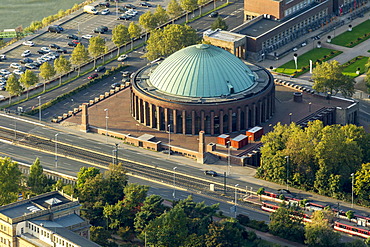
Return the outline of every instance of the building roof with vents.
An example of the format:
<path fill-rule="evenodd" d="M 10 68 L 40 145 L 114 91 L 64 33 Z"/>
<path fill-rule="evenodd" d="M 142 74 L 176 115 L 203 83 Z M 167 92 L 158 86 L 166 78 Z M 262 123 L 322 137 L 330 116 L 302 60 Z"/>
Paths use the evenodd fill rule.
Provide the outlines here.
<path fill-rule="evenodd" d="M 256 80 L 256 76 L 248 66 L 238 58 L 229 52 L 215 46 L 204 44 L 200 44 L 187 47 L 176 52 L 167 58 L 155 68 L 148 81 L 149 86 L 170 95 L 188 97 L 206 98 L 226 96 L 242 92 L 252 88 L 257 84 Z"/>

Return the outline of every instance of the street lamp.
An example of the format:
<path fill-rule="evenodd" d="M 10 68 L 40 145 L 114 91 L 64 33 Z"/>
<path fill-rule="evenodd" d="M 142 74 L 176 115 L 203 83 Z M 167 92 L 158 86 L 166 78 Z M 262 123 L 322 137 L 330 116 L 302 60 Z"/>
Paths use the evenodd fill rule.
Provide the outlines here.
<path fill-rule="evenodd" d="M 269 126 L 269 130 L 271 133 L 272 129 L 272 124 L 267 125 Z"/>
<path fill-rule="evenodd" d="M 289 161 L 289 156 L 285 156 L 286 160 L 286 180 L 287 192 L 288 190 L 288 182 L 289 184 L 288 175 Z"/>
<path fill-rule="evenodd" d="M 330 104 L 331 94 L 331 92 L 327 92 L 327 96 L 328 104 Z"/>
<path fill-rule="evenodd" d="M 235 215 L 234 215 L 236 219 L 237 211 L 237 188 L 239 185 L 240 184 L 236 184 L 235 187 L 235 206 L 234 211 Z"/>
<path fill-rule="evenodd" d="M 56 133 L 55 136 L 55 168 L 59 167 L 58 166 L 58 161 L 57 146 L 57 138 L 59 133 Z"/>
<path fill-rule="evenodd" d="M 168 124 L 168 131 L 169 135 L 168 144 L 168 156 L 170 159 L 171 152 L 171 148 L 170 143 L 171 139 L 170 136 L 171 130 L 171 126 L 172 125 Z"/>
<path fill-rule="evenodd" d="M 231 142 L 229 141 L 227 141 L 228 149 L 228 158 L 227 162 L 228 160 L 227 165 L 227 174 L 229 177 L 230 173 L 230 169 L 231 171 L 230 166 L 231 166 L 230 163 L 231 163 L 230 158 L 231 158 L 230 156 Z"/>
<path fill-rule="evenodd" d="M 41 96 L 36 97 L 39 99 L 39 120 L 41 123 L 42 118 L 41 120 Z"/>
<path fill-rule="evenodd" d="M 351 205 L 353 209 L 354 201 L 354 173 L 351 173 L 352 181 L 352 205 Z"/>
<path fill-rule="evenodd" d="M 312 103 L 310 101 L 309 103 L 309 112 L 311 112 L 311 107 Z"/>
<path fill-rule="evenodd" d="M 108 144 L 108 117 L 109 119 L 108 114 L 108 109 L 107 108 L 103 110 L 106 112 L 105 120 L 106 118 L 106 141 Z"/>
<path fill-rule="evenodd" d="M 292 113 L 289 113 L 290 124 L 292 121 Z"/>
<path fill-rule="evenodd" d="M 296 53 L 294 53 L 293 56 L 295 64 L 295 68 L 297 72 L 298 66 L 298 54 Z"/>
<path fill-rule="evenodd" d="M 174 174 L 173 175 L 173 198 L 176 199 L 176 194 L 175 196 L 176 190 L 176 186 L 175 188 L 176 180 L 176 175 L 175 177 L 176 173 L 175 174 L 177 167 L 174 167 L 173 170 Z"/>

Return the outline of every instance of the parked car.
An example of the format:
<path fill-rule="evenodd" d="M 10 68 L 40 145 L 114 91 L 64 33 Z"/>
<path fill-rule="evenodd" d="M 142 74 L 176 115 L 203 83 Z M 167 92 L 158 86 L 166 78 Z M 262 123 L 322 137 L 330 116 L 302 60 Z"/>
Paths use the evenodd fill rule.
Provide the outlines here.
<path fill-rule="evenodd" d="M 33 62 L 31 63 L 27 63 L 25 64 L 25 68 L 30 69 L 35 69 L 38 67 L 34 65 Z"/>
<path fill-rule="evenodd" d="M 100 27 L 96 27 L 98 28 L 94 29 L 94 33 L 98 33 L 103 34 L 106 32 L 105 29 L 104 29 Z"/>
<path fill-rule="evenodd" d="M 96 72 L 102 72 L 106 70 L 107 69 L 103 66 L 100 66 L 96 68 L 95 71 Z"/>
<path fill-rule="evenodd" d="M 63 29 L 65 28 L 60 27 L 62 26 L 57 25 L 53 25 L 48 27 L 48 32 L 52 32 L 59 33 L 65 30 Z"/>
<path fill-rule="evenodd" d="M 208 170 L 204 171 L 205 175 L 208 175 L 214 177 L 218 176 L 217 172 L 211 170 Z"/>
<path fill-rule="evenodd" d="M 31 51 L 29 50 L 25 50 L 21 55 L 22 57 L 26 57 L 30 55 L 31 55 Z"/>
<path fill-rule="evenodd" d="M 152 5 L 151 4 L 146 2 L 142 2 L 141 5 L 141 6 L 145 7 L 149 7 L 147 8 L 152 7 L 154 6 Z"/>
<path fill-rule="evenodd" d="M 20 61 L 21 64 L 32 63 L 33 61 L 33 60 L 29 58 L 25 58 L 21 60 Z"/>
<path fill-rule="evenodd" d="M 125 14 L 121 14 L 123 15 L 118 16 L 117 20 L 128 20 L 132 18 L 132 16 Z"/>
<path fill-rule="evenodd" d="M 49 48 L 54 49 L 60 49 L 60 46 L 55 44 L 51 44 L 50 43 Z"/>
<path fill-rule="evenodd" d="M 82 38 L 90 40 L 88 39 L 90 39 L 94 36 L 91 35 L 83 35 Z M 72 42 L 73 42 L 73 41 L 72 40 Z"/>
<path fill-rule="evenodd" d="M 98 77 L 99 75 L 96 73 L 94 73 L 89 76 L 88 77 L 89 80 L 91 80 Z"/>
<path fill-rule="evenodd" d="M 136 9 L 136 6 L 135 6 L 131 4 L 126 4 L 124 7 L 128 9 Z"/>
<path fill-rule="evenodd" d="M 128 56 L 126 54 L 122 54 L 124 55 L 120 55 L 117 60 L 118 61 L 125 61 L 123 60 L 127 59 Z"/>
<path fill-rule="evenodd" d="M 44 50 L 38 50 L 37 53 L 42 54 L 47 54 L 48 52 Z"/>
<path fill-rule="evenodd" d="M 17 69 L 12 72 L 17 75 L 22 75 L 24 72 L 18 69 Z"/>
<path fill-rule="evenodd" d="M 125 77 L 129 77 L 131 74 L 131 72 L 129 71 L 121 71 L 122 76 Z"/>
<path fill-rule="evenodd" d="M 64 48 L 60 48 L 55 51 L 58 53 L 62 53 L 65 54 L 69 52 Z"/>
<path fill-rule="evenodd" d="M 68 46 L 75 47 L 77 46 L 77 44 L 71 41 L 67 43 Z"/>
<path fill-rule="evenodd" d="M 122 6 L 119 6 L 118 9 L 119 12 L 126 12 L 128 9 Z"/>
<path fill-rule="evenodd" d="M 53 56 L 56 58 L 58 58 L 60 55 L 56 52 L 52 52 L 54 51 L 50 52 L 49 51 L 48 55 Z"/>
<path fill-rule="evenodd" d="M 0 69 L 0 74 L 7 75 L 11 74 L 10 73 L 7 69 Z"/>
<path fill-rule="evenodd" d="M 51 51 L 50 50 L 48 47 L 41 47 L 41 50 L 47 52 L 47 53 Z"/>
<path fill-rule="evenodd" d="M 99 6 L 104 7 L 108 7 L 106 8 L 110 7 L 110 3 L 108 2 L 102 2 L 97 5 Z"/>
<path fill-rule="evenodd" d="M 109 9 L 105 9 L 101 11 L 101 14 L 103 15 L 107 15 L 111 12 L 110 11 Z"/>
<path fill-rule="evenodd" d="M 35 45 L 32 41 L 24 41 L 22 44 L 26 46 L 31 46 L 31 47 Z"/>
<path fill-rule="evenodd" d="M 1 56 L 0 54 L 0 61 L 5 60 L 7 59 L 6 55 L 2 54 Z"/>
<path fill-rule="evenodd" d="M 113 83 L 111 86 L 112 89 L 116 89 L 114 88 L 119 87 L 121 86 L 121 83 L 115 82 L 117 83 Z"/>
<path fill-rule="evenodd" d="M 33 61 L 35 62 L 31 63 L 32 65 L 38 68 L 39 67 L 43 64 L 38 61 Z"/>
<path fill-rule="evenodd" d="M 125 12 L 127 13 L 124 14 L 126 14 L 133 17 L 137 15 L 138 12 L 132 9 L 129 10 Z"/>
<path fill-rule="evenodd" d="M 73 34 L 68 34 L 67 37 L 68 39 L 77 40 L 79 39 L 79 37 Z"/>
<path fill-rule="evenodd" d="M 210 13 L 209 16 L 209 17 L 214 18 L 218 17 L 219 13 L 215 11 L 215 12 Z"/>
<path fill-rule="evenodd" d="M 40 57 L 36 59 L 37 61 L 38 62 L 42 64 L 48 61 L 44 58 Z"/>
<path fill-rule="evenodd" d="M 11 63 L 10 66 L 10 68 L 21 69 L 22 67 L 20 64 L 16 63 Z"/>

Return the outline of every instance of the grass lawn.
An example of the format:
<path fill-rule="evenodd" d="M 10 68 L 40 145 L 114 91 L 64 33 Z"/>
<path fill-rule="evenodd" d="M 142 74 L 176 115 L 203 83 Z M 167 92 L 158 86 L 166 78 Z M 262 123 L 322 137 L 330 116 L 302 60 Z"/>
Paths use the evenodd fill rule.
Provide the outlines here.
<path fill-rule="evenodd" d="M 340 54 L 342 52 L 334 50 L 325 48 L 316 48 L 312 50 L 311 50 L 306 53 L 305 53 L 298 57 L 297 62 L 298 60 L 298 66 L 297 66 L 299 75 L 300 74 L 302 74 L 308 71 L 309 71 L 309 60 L 312 60 L 314 66 L 317 60 L 324 61 L 326 61 Z M 279 73 L 282 73 L 290 75 L 294 75 L 296 74 L 295 63 L 293 59 L 276 69 L 275 71 Z"/>
<path fill-rule="evenodd" d="M 362 23 L 352 28 L 352 31 L 347 31 L 337 36 L 332 39 L 332 43 L 338 45 L 348 47 L 353 47 L 362 42 L 370 38 L 370 30 L 369 28 L 370 24 L 370 20 L 367 20 Z"/>
<path fill-rule="evenodd" d="M 365 72 L 365 65 L 367 62 L 369 58 L 368 57 L 358 56 L 356 61 L 350 64 L 351 65 L 346 66 L 346 64 L 342 65 L 346 67 L 344 67 L 343 74 L 348 75 L 354 78 L 358 76 L 356 73 L 357 68 L 360 68 L 360 74 L 366 73 Z"/>

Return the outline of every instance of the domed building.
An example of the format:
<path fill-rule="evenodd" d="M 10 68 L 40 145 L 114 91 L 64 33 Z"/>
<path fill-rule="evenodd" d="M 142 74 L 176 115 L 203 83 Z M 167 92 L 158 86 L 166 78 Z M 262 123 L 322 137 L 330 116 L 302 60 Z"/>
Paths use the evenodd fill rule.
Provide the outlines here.
<path fill-rule="evenodd" d="M 229 52 L 215 46 L 204 44 L 199 44 L 187 47 L 176 52 L 161 62 L 150 64 L 136 72 L 132 80 L 131 95 L 131 114 L 137 121 L 146 126 L 159 130 L 182 134 L 196 135 L 202 130 L 209 135 L 216 135 L 249 129 L 266 121 L 273 115 L 275 106 L 274 101 L 275 88 L 272 75 L 265 69 L 256 65 L 244 62 Z"/>

